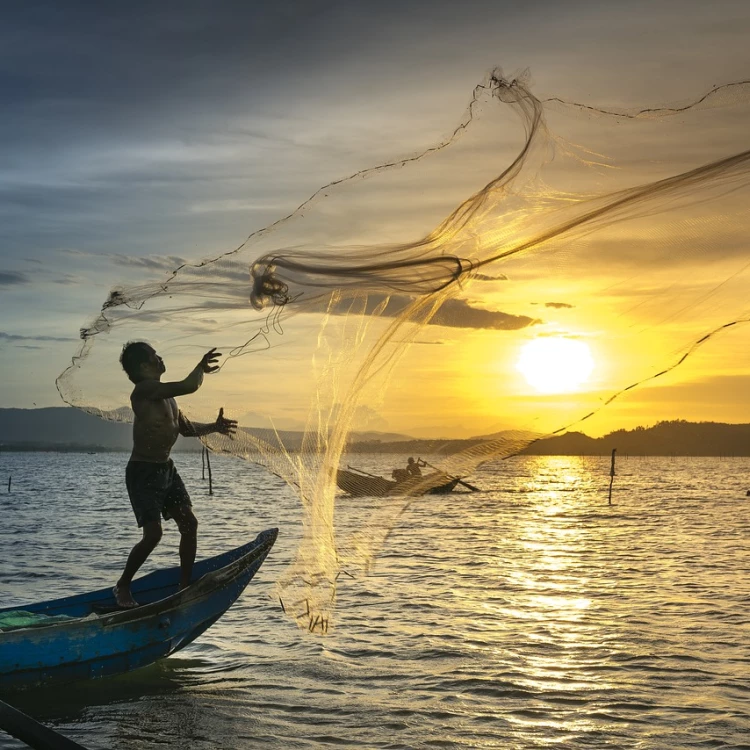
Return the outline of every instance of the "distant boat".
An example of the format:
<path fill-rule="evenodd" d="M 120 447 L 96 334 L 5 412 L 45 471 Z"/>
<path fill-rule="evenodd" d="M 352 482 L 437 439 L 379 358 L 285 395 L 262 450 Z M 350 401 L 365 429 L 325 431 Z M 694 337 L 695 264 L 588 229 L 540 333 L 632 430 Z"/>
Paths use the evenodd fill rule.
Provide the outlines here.
<path fill-rule="evenodd" d="M 261 532 L 254 541 L 222 554 L 195 564 L 193 583 L 183 591 L 177 592 L 180 571 L 178 567 L 157 571 L 134 581 L 131 591 L 142 606 L 131 609 L 117 609 L 111 588 L 56 600 L 0 610 L 0 615 L 19 611 L 56 618 L 51 622 L 24 627 L 0 631 L 0 689 L 16 689 L 102 677 L 127 672 L 149 664 L 181 649 L 190 643 L 221 617 L 239 596 L 265 560 L 277 537 L 277 528 Z M 59 615 L 74 618 L 59 621 Z"/>
<path fill-rule="evenodd" d="M 337 484 L 340 489 L 352 496 L 416 496 L 426 494 L 448 494 L 460 483 L 460 478 L 448 477 L 439 471 L 429 475 L 413 477 L 400 482 L 392 481 L 381 477 L 361 474 L 345 470 L 337 470 Z"/>

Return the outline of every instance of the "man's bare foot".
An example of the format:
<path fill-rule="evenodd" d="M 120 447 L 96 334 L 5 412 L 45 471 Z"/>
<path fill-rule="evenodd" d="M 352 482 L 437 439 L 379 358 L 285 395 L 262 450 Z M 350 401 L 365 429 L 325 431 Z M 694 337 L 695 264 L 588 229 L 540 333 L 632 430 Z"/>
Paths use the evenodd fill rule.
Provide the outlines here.
<path fill-rule="evenodd" d="M 119 585 L 115 585 L 112 590 L 118 607 L 125 609 L 131 609 L 139 606 L 138 602 L 135 601 L 129 587 L 120 587 Z"/>

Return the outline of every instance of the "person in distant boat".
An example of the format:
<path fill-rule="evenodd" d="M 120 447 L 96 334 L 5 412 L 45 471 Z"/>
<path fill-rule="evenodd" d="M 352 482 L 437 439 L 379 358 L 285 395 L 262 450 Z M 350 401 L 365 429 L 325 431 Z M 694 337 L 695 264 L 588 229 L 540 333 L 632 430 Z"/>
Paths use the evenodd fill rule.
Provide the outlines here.
<path fill-rule="evenodd" d="M 126 470 L 126 486 L 138 526 L 143 529 L 143 536 L 130 553 L 123 573 L 113 590 L 118 607 L 127 608 L 138 606 L 131 593 L 131 583 L 135 574 L 162 538 L 161 517 L 174 519 L 181 534 L 179 551 L 181 565 L 180 590 L 189 585 L 196 553 L 198 521 L 193 513 L 190 498 L 170 456 L 170 452 L 179 435 L 197 437 L 216 432 L 230 436 L 236 432 L 237 422 L 224 417 L 222 407 L 216 421 L 210 424 L 191 423 L 178 408 L 174 397 L 195 393 L 200 387 L 205 374 L 216 372 L 219 368 L 216 363 L 221 354 L 212 349 L 203 356 L 198 364 L 183 381 L 160 382 L 166 369 L 162 359 L 148 343 L 136 341 L 127 343 L 122 350 L 120 362 L 128 377 L 135 385 L 131 395 L 131 403 L 134 414 L 133 435 L 133 449 Z"/>
<path fill-rule="evenodd" d="M 406 470 L 410 476 L 422 476 L 421 467 L 428 465 L 419 457 L 415 463 L 414 457 L 409 457 L 407 463 Z"/>
<path fill-rule="evenodd" d="M 428 465 L 420 458 L 415 462 L 413 457 L 409 457 L 406 469 L 394 469 L 392 472 L 392 478 L 397 482 L 403 482 L 408 480 L 413 477 L 418 477 L 422 476 L 420 467 Z"/>

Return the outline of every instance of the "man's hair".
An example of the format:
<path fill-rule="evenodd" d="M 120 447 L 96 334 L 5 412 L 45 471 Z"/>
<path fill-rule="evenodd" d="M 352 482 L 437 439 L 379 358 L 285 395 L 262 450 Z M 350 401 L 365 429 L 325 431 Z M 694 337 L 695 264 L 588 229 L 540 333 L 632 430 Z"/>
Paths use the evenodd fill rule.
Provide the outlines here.
<path fill-rule="evenodd" d="M 152 348 L 147 342 L 138 341 L 127 342 L 123 348 L 120 358 L 120 362 L 129 379 L 136 384 L 140 368 L 142 364 L 147 362 L 151 354 Z"/>

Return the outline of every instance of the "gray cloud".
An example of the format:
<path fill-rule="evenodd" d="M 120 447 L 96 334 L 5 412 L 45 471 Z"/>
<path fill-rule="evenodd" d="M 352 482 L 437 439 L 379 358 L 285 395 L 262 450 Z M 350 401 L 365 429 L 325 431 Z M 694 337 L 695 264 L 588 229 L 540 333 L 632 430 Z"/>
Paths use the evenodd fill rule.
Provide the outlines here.
<path fill-rule="evenodd" d="M 431 321 L 431 325 L 436 325 L 461 328 L 504 330 L 517 330 L 541 323 L 539 319 L 510 314 L 500 311 L 472 307 L 466 301 L 458 299 L 449 299 L 443 305 Z"/>
<path fill-rule="evenodd" d="M 82 283 L 86 281 L 85 277 L 75 275 L 67 273 L 65 273 L 53 279 L 53 283 L 64 286 L 77 284 Z"/>
<path fill-rule="evenodd" d="M 548 308 L 560 309 L 564 309 L 568 308 L 571 309 L 575 306 L 570 304 L 561 302 L 547 302 L 543 305 Z"/>
<path fill-rule="evenodd" d="M 114 254 L 107 257 L 115 264 L 120 266 L 164 271 L 171 272 L 186 263 L 186 260 L 178 256 L 128 256 L 121 254 Z"/>
<path fill-rule="evenodd" d="M 503 274 L 494 275 L 490 275 L 482 273 L 476 273 L 478 274 L 473 274 L 471 278 L 478 281 L 486 281 L 490 282 L 499 281 L 507 281 L 508 277 Z"/>
<path fill-rule="evenodd" d="M 522 315 L 515 315 L 501 311 L 474 307 L 464 300 L 458 299 L 450 299 L 445 301 L 428 325 L 457 328 L 484 330 L 517 330 L 541 323 L 540 319 Z M 200 310 L 211 311 L 219 311 L 231 309 L 239 309 L 254 313 L 248 300 L 240 299 L 233 303 L 226 300 L 204 300 L 199 304 L 190 307 L 195 314 Z M 380 316 L 386 318 L 396 318 L 413 300 L 407 296 L 391 295 Z M 182 311 L 178 306 L 173 309 L 139 313 L 139 320 L 143 323 L 159 323 Z M 370 294 L 367 299 L 365 314 L 371 314 L 383 301 L 384 295 Z M 347 315 L 350 311 L 350 302 L 344 298 L 331 312 L 335 315 Z M 322 297 L 320 308 L 314 310 L 308 309 L 301 311 L 320 313 L 324 312 L 326 301 Z M 200 330 L 204 322 L 195 320 L 190 328 L 193 332 Z M 290 312 L 297 312 L 293 303 L 289 307 Z M 216 321 L 212 319 L 210 323 L 215 326 Z M 267 315 L 273 315 L 273 311 L 269 310 Z"/>
<path fill-rule="evenodd" d="M 270 4 L 230 1 L 216 5 L 202 0 L 153 4 L 139 0 L 107 11 L 73 0 L 63 10 L 56 4 L 44 1 L 7 8 L 0 26 L 0 94 L 2 101 L 0 176 L 0 225 L 4 246 L 0 254 L 25 255 L 31 245 L 40 255 L 61 244 L 145 254 L 156 243 L 172 252 L 182 246 L 230 246 L 247 233 L 243 211 L 237 211 L 236 227 L 224 236 L 200 214 L 181 223 L 175 218 L 208 201 L 249 200 L 250 186 L 241 180 L 267 181 L 252 143 L 270 155 L 273 175 L 280 166 L 273 145 L 290 138 L 277 130 L 295 131 L 292 113 L 274 111 L 273 103 L 285 96 L 280 82 L 295 69 L 294 61 L 286 61 L 288 50 L 302 50 L 299 40 L 315 45 L 317 37 L 306 25 L 321 25 L 331 3 L 317 0 L 283 0 Z M 266 224 L 280 211 L 272 199 L 257 221 Z M 273 188 L 264 188 L 266 203 Z"/>
<path fill-rule="evenodd" d="M 78 339 L 66 337 L 38 336 L 30 336 L 15 334 L 10 334 L 0 330 L 0 342 L 76 342 Z"/>
<path fill-rule="evenodd" d="M 19 272 L 0 271 L 0 286 L 10 286 L 29 283 L 29 280 L 27 276 Z"/>
<path fill-rule="evenodd" d="M 499 311 L 473 307 L 464 300 L 450 299 L 445 301 L 428 325 L 460 328 L 499 330 L 517 330 L 541 323 L 541 320 L 523 315 L 515 315 Z M 413 300 L 407 296 L 391 295 L 380 317 L 394 318 L 401 314 Z M 237 309 L 250 309 L 249 301 L 232 303 L 219 301 L 204 301 L 199 307 L 206 310 Z M 365 313 L 370 314 L 384 301 L 384 295 L 372 294 L 367 297 Z M 331 311 L 336 315 L 347 315 L 350 311 L 350 300 L 344 299 Z M 322 312 L 326 301 L 321 299 L 321 308 L 315 312 Z M 158 312 L 153 320 L 157 320 L 161 317 Z M 293 302 L 289 311 L 294 310 Z"/>
<path fill-rule="evenodd" d="M 201 271 L 201 261 L 196 259 L 189 260 L 177 255 L 130 255 L 122 253 L 105 253 L 66 249 L 62 253 L 85 262 L 91 260 L 97 263 L 104 261 L 120 267 L 140 269 L 169 274 L 181 267 L 186 266 L 179 278 L 180 282 L 195 281 L 191 274 L 205 274 L 203 282 L 215 284 L 220 281 L 237 282 L 245 285 L 246 291 L 249 289 L 250 279 L 249 267 L 245 264 L 236 262 L 229 259 L 223 259 L 211 262 L 209 272 Z M 151 279 L 156 283 L 162 283 L 165 279 L 155 276 Z"/>
<path fill-rule="evenodd" d="M 448 299 L 443 303 L 428 325 L 458 328 L 489 330 L 516 330 L 540 323 L 542 321 L 527 316 L 510 314 L 500 311 L 474 307 L 464 300 L 458 299 Z M 397 317 L 412 302 L 411 298 L 394 294 L 389 300 L 381 316 L 391 318 Z M 366 312 L 371 313 L 383 300 L 383 295 L 370 295 L 367 301 Z M 347 314 L 349 307 L 348 301 L 343 300 L 334 312 L 341 314 Z"/>

